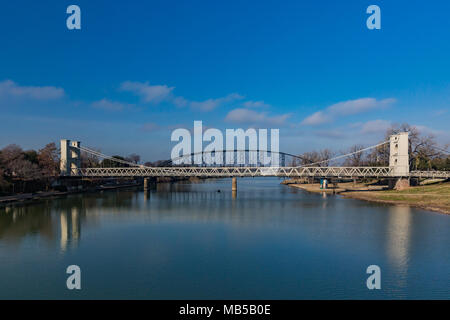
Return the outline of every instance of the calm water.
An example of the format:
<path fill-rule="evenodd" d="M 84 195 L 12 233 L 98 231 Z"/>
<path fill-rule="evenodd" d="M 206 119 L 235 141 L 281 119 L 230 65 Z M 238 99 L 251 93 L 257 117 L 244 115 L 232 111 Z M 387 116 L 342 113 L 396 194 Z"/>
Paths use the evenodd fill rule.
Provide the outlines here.
<path fill-rule="evenodd" d="M 238 179 L 238 196 L 233 200 L 230 179 L 214 180 L 192 184 L 161 184 L 147 195 L 138 190 L 109 191 L 96 194 L 75 195 L 60 199 L 44 201 L 30 205 L 0 208 L 0 298 L 92 298 L 199 299 L 226 298 L 286 299 L 445 298 L 450 298 L 450 216 L 404 207 L 391 206 L 308 193 L 279 184 L 280 180 L 268 178 Z M 66 267 L 72 264 L 80 265 L 82 274 L 82 291 L 66 290 Z M 366 287 L 366 267 L 373 264 L 380 265 L 382 276 L 382 289 L 369 291 Z"/>

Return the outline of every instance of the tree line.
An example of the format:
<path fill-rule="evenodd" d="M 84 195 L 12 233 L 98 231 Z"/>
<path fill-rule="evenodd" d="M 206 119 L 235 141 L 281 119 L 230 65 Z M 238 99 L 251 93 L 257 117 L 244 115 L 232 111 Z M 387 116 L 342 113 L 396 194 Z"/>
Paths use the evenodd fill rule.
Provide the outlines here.
<path fill-rule="evenodd" d="M 0 150 L 0 194 L 8 194 L 28 191 L 32 192 L 50 189 L 60 174 L 60 151 L 55 143 L 50 143 L 38 150 L 23 150 L 20 146 L 13 144 L 7 146 Z M 450 158 L 447 150 L 448 146 L 439 146 L 434 136 L 422 134 L 418 128 L 405 124 L 394 125 L 385 132 L 385 141 L 389 140 L 390 135 L 402 132 L 409 132 L 410 170 L 450 170 Z M 289 166 L 305 166 L 313 164 L 317 166 L 341 165 L 348 166 L 389 166 L 389 144 L 385 144 L 366 152 L 353 153 L 365 147 L 361 145 L 353 145 L 348 149 L 338 153 L 329 149 L 307 152 L 299 155 L 300 159 L 293 159 Z M 81 158 L 81 167 L 119 167 L 128 166 L 110 159 L 101 159 L 94 155 L 82 151 Z M 133 153 L 125 157 L 117 155 L 112 157 L 132 163 L 140 164 L 142 158 L 137 154 Z M 154 162 L 145 162 L 144 165 L 153 167 L 164 166 L 171 166 L 171 162 L 159 160 Z M 338 155 L 354 153 L 338 163 L 331 163 L 330 159 Z"/>
<path fill-rule="evenodd" d="M 437 144 L 435 136 L 422 134 L 418 128 L 405 123 L 406 124 L 396 124 L 387 129 L 384 137 L 384 141 L 388 141 L 390 136 L 402 132 L 409 132 L 409 152 L 410 170 L 450 170 L 450 158 L 448 150 L 447 152 L 448 145 L 442 147 Z M 335 152 L 329 149 L 307 152 L 299 155 L 300 159 L 294 159 L 292 165 L 296 166 L 300 165 L 305 166 L 309 165 L 322 166 L 338 165 L 349 166 L 389 166 L 389 145 L 388 143 L 364 152 L 356 152 L 367 147 L 359 144 L 354 145 L 347 149 L 340 152 Z M 344 154 L 352 154 L 347 157 L 337 164 L 332 163 L 328 159 Z"/>
<path fill-rule="evenodd" d="M 25 192 L 48 191 L 53 188 L 55 182 L 60 174 L 60 150 L 55 143 L 50 143 L 41 149 L 37 150 L 23 150 L 19 145 L 13 144 L 9 145 L 0 150 L 0 194 L 11 194 Z M 81 155 L 81 167 L 107 167 L 124 166 L 108 159 L 101 160 L 97 157 L 84 152 Z M 140 161 L 140 156 L 136 154 L 132 154 L 127 157 L 115 156 L 117 158 L 138 164 Z"/>

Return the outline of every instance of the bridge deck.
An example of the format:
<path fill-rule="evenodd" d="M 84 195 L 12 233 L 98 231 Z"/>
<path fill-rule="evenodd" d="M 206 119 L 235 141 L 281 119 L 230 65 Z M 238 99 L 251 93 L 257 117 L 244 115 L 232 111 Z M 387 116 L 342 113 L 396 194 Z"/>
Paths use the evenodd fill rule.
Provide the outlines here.
<path fill-rule="evenodd" d="M 340 178 L 363 177 L 396 177 L 393 172 L 393 168 L 389 167 L 129 167 L 123 168 L 94 168 L 72 169 L 72 176 L 95 177 L 178 177 L 182 176 L 187 177 L 256 177 L 260 176 L 285 177 L 333 177 Z M 409 174 L 410 177 L 432 178 L 450 178 L 450 171 L 414 171 Z"/>

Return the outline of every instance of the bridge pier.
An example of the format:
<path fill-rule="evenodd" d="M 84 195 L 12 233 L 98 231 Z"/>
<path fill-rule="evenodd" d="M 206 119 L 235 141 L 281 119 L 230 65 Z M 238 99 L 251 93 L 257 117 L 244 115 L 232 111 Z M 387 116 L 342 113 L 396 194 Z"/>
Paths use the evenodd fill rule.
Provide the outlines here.
<path fill-rule="evenodd" d="M 156 179 L 154 178 L 150 178 L 146 177 L 148 178 L 144 178 L 144 191 L 149 191 L 150 188 L 156 183 Z"/>
<path fill-rule="evenodd" d="M 408 178 L 398 178 L 396 179 L 389 179 L 389 189 L 394 189 L 399 191 L 404 190 L 410 187 L 410 179 Z"/>
<path fill-rule="evenodd" d="M 237 191 L 237 179 L 238 178 L 234 177 L 232 179 L 232 191 L 235 192 Z"/>

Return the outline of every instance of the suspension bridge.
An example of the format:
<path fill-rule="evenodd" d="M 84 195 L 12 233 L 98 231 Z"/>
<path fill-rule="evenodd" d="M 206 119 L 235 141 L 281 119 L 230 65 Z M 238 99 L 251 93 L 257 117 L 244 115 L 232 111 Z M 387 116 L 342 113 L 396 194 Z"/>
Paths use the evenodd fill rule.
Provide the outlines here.
<path fill-rule="evenodd" d="M 84 177 L 218 177 L 297 177 L 336 178 L 394 178 L 398 179 L 407 178 L 441 178 L 446 179 L 450 178 L 450 171 L 409 171 L 409 144 L 408 133 L 401 133 L 391 136 L 388 141 L 350 153 L 324 160 L 299 166 L 286 166 L 285 156 L 289 156 L 294 159 L 305 160 L 301 157 L 282 152 L 275 152 L 282 161 L 277 161 L 278 165 L 265 166 L 254 160 L 252 165 L 245 164 L 246 160 L 259 153 L 259 150 L 234 150 L 214 151 L 215 155 L 220 154 L 224 155 L 228 152 L 234 153 L 242 160 L 232 165 L 218 165 L 204 164 L 202 160 L 213 155 L 204 152 L 185 155 L 177 159 L 167 160 L 166 165 L 155 167 L 145 166 L 106 155 L 92 149 L 81 146 L 79 141 L 61 140 L 61 172 L 62 176 Z M 389 166 L 380 167 L 362 166 L 351 167 L 345 166 L 327 166 L 332 162 L 350 156 L 388 144 L 390 150 L 389 161 Z M 101 167 L 81 168 L 81 155 L 82 151 L 97 157 L 117 162 L 121 166 L 105 168 Z M 188 158 L 190 162 L 196 156 L 202 159 L 200 164 L 187 163 L 181 158 Z M 266 151 L 271 157 L 275 155 Z"/>

